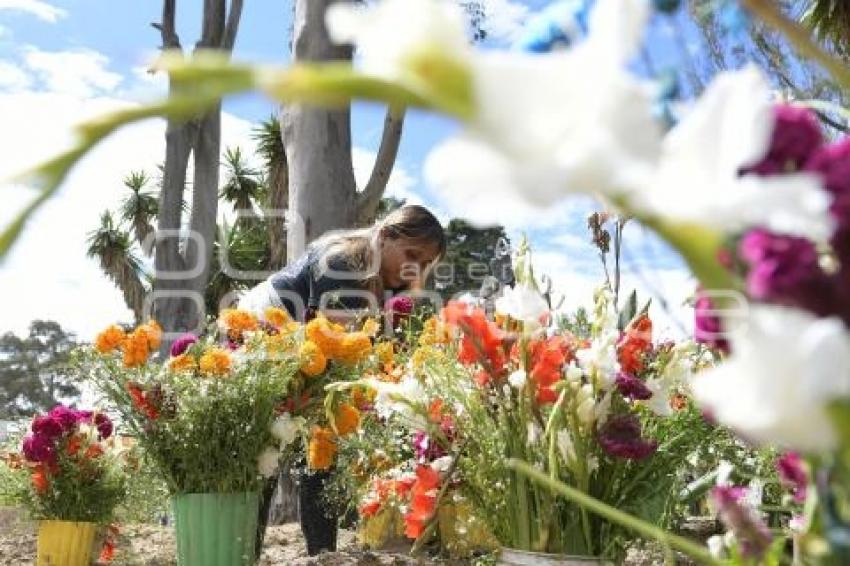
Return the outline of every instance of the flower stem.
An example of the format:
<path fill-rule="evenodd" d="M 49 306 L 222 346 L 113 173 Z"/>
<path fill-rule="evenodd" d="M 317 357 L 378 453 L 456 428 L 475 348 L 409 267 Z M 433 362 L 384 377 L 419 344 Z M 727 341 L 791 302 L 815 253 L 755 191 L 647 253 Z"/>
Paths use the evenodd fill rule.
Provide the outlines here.
<path fill-rule="evenodd" d="M 676 535 L 604 503 L 575 488 L 551 479 L 547 475 L 536 470 L 524 462 L 512 459 L 506 463 L 507 467 L 539 484 L 544 485 L 554 492 L 604 518 L 634 531 L 643 536 L 656 540 L 665 545 L 673 548 L 688 555 L 702 563 L 716 565 L 720 564 L 703 546 L 682 536 Z"/>

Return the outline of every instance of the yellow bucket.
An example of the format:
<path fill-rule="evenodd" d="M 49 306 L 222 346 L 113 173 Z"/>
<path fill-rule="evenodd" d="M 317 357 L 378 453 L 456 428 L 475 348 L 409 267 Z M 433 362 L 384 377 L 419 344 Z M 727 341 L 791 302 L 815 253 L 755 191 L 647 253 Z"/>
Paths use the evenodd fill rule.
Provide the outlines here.
<path fill-rule="evenodd" d="M 98 527 L 97 523 L 45 520 L 39 523 L 37 546 L 37 566 L 88 566 L 94 562 L 94 548 Z"/>

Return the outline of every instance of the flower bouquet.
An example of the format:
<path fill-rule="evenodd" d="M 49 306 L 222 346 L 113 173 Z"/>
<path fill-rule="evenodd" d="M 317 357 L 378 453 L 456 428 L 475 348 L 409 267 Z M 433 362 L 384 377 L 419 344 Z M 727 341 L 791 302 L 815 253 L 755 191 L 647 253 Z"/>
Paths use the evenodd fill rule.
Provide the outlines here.
<path fill-rule="evenodd" d="M 113 424 L 103 412 L 75 410 L 58 404 L 49 413 L 35 417 L 31 425 L 31 431 L 23 440 L 20 453 L 9 456 L 7 462 L 21 479 L 19 497 L 38 521 L 37 565 L 88 566 L 97 558 L 96 542 L 100 537 L 100 527 L 109 523 L 115 509 L 125 496 L 127 483 L 124 467 L 126 449 L 113 435 Z M 109 541 L 103 547 L 102 558 L 112 555 Z"/>
<path fill-rule="evenodd" d="M 244 311 L 225 310 L 203 339 L 189 334 L 174 341 L 167 361 L 155 362 L 153 354 L 160 347 L 161 331 L 155 322 L 144 323 L 129 333 L 114 325 L 98 335 L 93 347 L 78 352 L 77 363 L 121 418 L 121 423 L 134 437 L 164 479 L 172 495 L 177 529 L 178 559 L 181 564 L 249 564 L 254 562 L 259 490 L 266 477 L 275 474 L 280 456 L 279 448 L 293 439 L 276 418 L 277 410 L 285 403 L 302 361 L 299 326 L 291 322 L 282 310 L 270 309 L 262 319 Z"/>

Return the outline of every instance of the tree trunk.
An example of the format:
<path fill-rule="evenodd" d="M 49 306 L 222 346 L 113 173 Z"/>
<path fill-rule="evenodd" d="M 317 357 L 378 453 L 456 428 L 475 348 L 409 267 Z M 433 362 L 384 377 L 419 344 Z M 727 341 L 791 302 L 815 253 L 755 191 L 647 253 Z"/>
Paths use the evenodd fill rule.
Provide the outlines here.
<path fill-rule="evenodd" d="M 289 167 L 289 226 L 287 242 L 287 257 L 290 262 L 301 256 L 310 242 L 327 231 L 352 226 L 356 218 L 356 184 L 351 157 L 350 108 L 329 110 L 297 105 L 285 107 L 282 114 L 282 136 Z M 327 7 L 338 0 L 296 0 L 293 33 L 293 60 L 298 61 L 352 61 L 352 47 L 334 45 L 329 39 L 324 23 L 324 15 Z"/>
<path fill-rule="evenodd" d="M 268 229 L 270 245 L 270 259 L 268 271 L 276 271 L 280 269 L 286 264 L 287 254 L 287 234 L 284 213 L 288 206 L 289 200 L 289 181 L 288 160 L 285 151 L 280 151 L 279 161 L 272 162 L 269 171 L 269 201 L 268 205 L 271 213 L 268 223 Z"/>

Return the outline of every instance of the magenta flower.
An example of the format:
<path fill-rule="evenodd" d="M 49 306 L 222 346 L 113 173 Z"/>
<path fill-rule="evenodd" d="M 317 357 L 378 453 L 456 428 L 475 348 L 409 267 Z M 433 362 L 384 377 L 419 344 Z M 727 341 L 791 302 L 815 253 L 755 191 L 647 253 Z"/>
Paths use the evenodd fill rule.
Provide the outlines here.
<path fill-rule="evenodd" d="M 432 461 L 446 455 L 446 451 L 437 442 L 433 442 L 429 435 L 423 431 L 417 431 L 414 436 L 413 445 L 415 455 L 418 461 Z"/>
<path fill-rule="evenodd" d="M 633 460 L 642 460 L 652 455 L 657 449 L 657 442 L 642 438 L 640 423 L 634 415 L 618 415 L 609 419 L 597 434 L 597 440 L 604 451 L 611 456 Z"/>
<path fill-rule="evenodd" d="M 647 400 L 651 398 L 653 393 L 645 384 L 642 380 L 626 372 L 620 372 L 617 376 L 615 383 L 621 394 L 626 398 L 634 400 Z"/>
<path fill-rule="evenodd" d="M 62 405 L 57 405 L 49 411 L 48 416 L 55 419 L 61 423 L 63 431 L 67 432 L 73 430 L 77 425 L 80 419 L 79 415 L 79 411 Z"/>
<path fill-rule="evenodd" d="M 98 430 L 100 438 L 104 439 L 108 438 L 112 435 L 114 428 L 112 421 L 105 413 L 98 412 L 94 414 L 93 423 Z"/>
<path fill-rule="evenodd" d="M 749 266 L 746 280 L 748 293 L 755 299 L 807 309 L 818 315 L 823 316 L 835 313 L 838 306 L 833 291 L 833 286 L 828 276 L 820 266 L 818 254 L 814 243 L 804 238 L 775 234 L 763 229 L 754 229 L 747 233 L 739 244 L 739 255 Z"/>
<path fill-rule="evenodd" d="M 170 351 L 170 355 L 174 358 L 183 354 L 194 344 L 199 340 L 194 334 L 188 333 L 182 335 L 173 342 Z"/>
<path fill-rule="evenodd" d="M 63 434 L 64 430 L 63 422 L 59 419 L 50 415 L 39 415 L 34 418 L 31 425 L 31 429 L 33 433 L 38 436 L 42 436 L 48 439 L 52 440 Z M 76 420 L 75 418 L 71 427 L 76 425 Z"/>
<path fill-rule="evenodd" d="M 832 201 L 830 207 L 830 213 L 836 221 L 838 228 L 831 241 L 832 245 L 843 264 L 850 265 L 850 136 L 833 144 L 823 146 L 811 156 L 804 169 L 821 175 L 826 190 L 832 195 Z"/>
<path fill-rule="evenodd" d="M 755 510 L 747 505 L 745 499 L 748 490 L 742 487 L 718 486 L 711 491 L 712 501 L 717 512 L 725 526 L 733 532 L 738 543 L 741 554 L 745 557 L 760 560 L 768 549 L 772 541 L 772 535 L 766 526 L 757 515 Z"/>
<path fill-rule="evenodd" d="M 385 311 L 390 314 L 392 327 L 395 328 L 401 323 L 409 317 L 413 310 L 414 306 L 413 300 L 408 296 L 399 295 L 392 297 L 385 302 Z"/>
<path fill-rule="evenodd" d="M 56 451 L 54 439 L 42 434 L 33 434 L 25 437 L 22 444 L 22 451 L 27 460 L 33 462 L 54 463 L 56 460 Z"/>
<path fill-rule="evenodd" d="M 775 122 L 768 154 L 764 157 L 762 161 L 749 168 L 747 172 L 753 172 L 762 175 L 775 175 L 798 171 L 802 168 L 813 152 L 823 144 L 823 138 L 818 119 L 812 111 L 806 108 L 783 104 L 774 106 Z"/>
<path fill-rule="evenodd" d="M 794 452 L 787 452 L 778 458 L 776 462 L 776 467 L 781 481 L 784 485 L 792 490 L 794 502 L 800 504 L 804 503 L 806 499 L 806 492 L 808 485 L 808 476 L 803 464 L 803 462 L 799 454 Z"/>
<path fill-rule="evenodd" d="M 715 311 L 715 307 L 710 297 L 698 291 L 694 309 L 694 325 L 695 329 L 694 338 L 697 342 L 702 343 L 728 354 L 730 350 L 729 343 L 724 337 L 724 331 L 722 325 L 721 319 Z"/>

